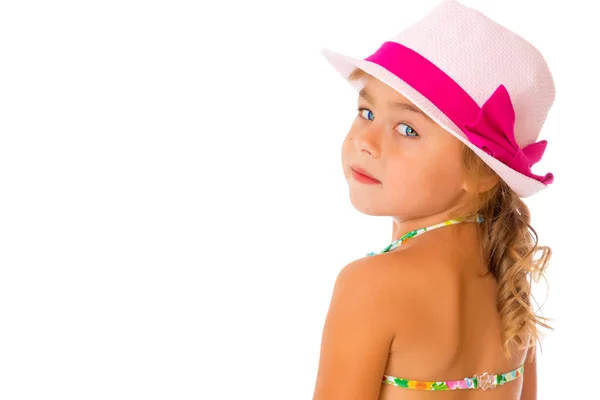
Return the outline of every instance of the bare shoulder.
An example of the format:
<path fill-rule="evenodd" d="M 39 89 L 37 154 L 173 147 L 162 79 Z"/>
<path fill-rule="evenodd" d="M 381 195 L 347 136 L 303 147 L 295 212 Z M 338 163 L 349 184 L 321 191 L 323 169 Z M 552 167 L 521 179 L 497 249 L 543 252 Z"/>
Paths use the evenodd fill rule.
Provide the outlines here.
<path fill-rule="evenodd" d="M 387 330 L 391 327 L 386 324 L 390 321 L 389 314 L 397 303 L 396 299 L 399 290 L 398 283 L 394 281 L 393 266 L 389 261 L 380 257 L 366 257 L 351 262 L 341 269 L 336 279 L 333 292 L 332 303 L 347 303 L 347 307 L 359 312 L 370 313 L 373 320 L 378 319 L 381 327 Z"/>
<path fill-rule="evenodd" d="M 410 248 L 405 250 L 359 259 L 345 266 L 339 274 L 338 279 L 345 284 L 350 283 L 357 294 L 370 297 L 377 307 L 388 314 L 387 320 L 394 324 L 395 335 L 402 335 L 404 340 L 413 335 L 422 335 L 422 329 L 432 329 L 428 317 L 440 321 L 440 310 L 446 310 L 454 306 L 454 302 L 458 297 L 459 284 L 458 279 L 440 259 L 430 252 L 425 251 L 421 248 Z M 405 321 L 412 321 L 408 325 Z"/>
<path fill-rule="evenodd" d="M 422 310 L 429 307 L 428 279 L 426 270 L 420 269 L 409 252 L 399 252 L 394 254 L 390 253 L 358 259 L 348 264 L 341 269 L 335 281 L 332 297 L 323 330 L 319 364 L 313 400 L 337 398 L 352 399 L 378 399 L 381 387 L 381 382 L 394 342 L 406 343 L 405 338 L 417 337 L 425 327 Z"/>
<path fill-rule="evenodd" d="M 395 266 L 391 259 L 379 256 L 363 257 L 351 262 L 341 269 L 336 280 L 336 284 L 342 283 L 345 284 L 353 284 L 353 289 L 377 292 L 382 293 L 388 290 L 395 290 L 397 287 L 390 278 L 394 272 Z"/>
<path fill-rule="evenodd" d="M 430 248 L 418 247 L 412 247 L 401 251 L 381 255 L 376 261 L 379 265 L 378 269 L 388 282 L 393 285 L 396 292 L 400 294 L 399 301 L 410 299 L 412 304 L 416 300 L 424 300 L 425 304 L 447 301 L 447 296 L 457 291 L 458 277 L 449 266 L 447 258 L 442 254 Z"/>
<path fill-rule="evenodd" d="M 382 375 L 385 369 L 391 344 L 394 337 L 394 325 L 390 316 L 393 309 L 393 287 L 386 272 L 388 267 L 379 257 L 357 259 L 343 267 L 336 279 L 330 304 L 323 330 L 318 371 L 313 400 L 338 398 L 349 399 L 376 399 L 379 395 Z"/>
<path fill-rule="evenodd" d="M 420 298 L 427 299 L 431 298 L 430 290 L 436 286 L 435 266 L 424 266 L 423 261 L 415 251 L 406 251 L 361 258 L 348 264 L 340 271 L 336 280 L 336 286 L 339 294 L 342 289 L 352 290 L 357 300 L 365 301 L 369 298 L 372 306 L 376 306 L 383 310 L 397 310 L 399 306 L 408 305 L 417 306 L 414 302 Z"/>

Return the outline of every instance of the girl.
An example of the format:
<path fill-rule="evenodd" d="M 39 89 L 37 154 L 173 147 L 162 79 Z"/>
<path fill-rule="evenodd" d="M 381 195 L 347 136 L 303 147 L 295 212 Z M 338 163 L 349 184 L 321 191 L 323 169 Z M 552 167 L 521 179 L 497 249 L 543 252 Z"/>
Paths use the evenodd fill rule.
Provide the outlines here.
<path fill-rule="evenodd" d="M 353 206 L 365 214 L 393 217 L 392 243 L 344 267 L 336 280 L 323 332 L 314 400 L 425 399 L 516 399 L 531 400 L 536 398 L 536 344 L 539 339 L 538 326 L 549 327 L 532 307 L 531 284 L 542 276 L 551 255 L 550 248 L 538 245 L 537 235 L 530 223 L 530 212 L 522 199 L 546 188 L 553 180 L 553 174 L 537 175 L 530 169 L 543 155 L 547 141 L 536 141 L 555 96 L 553 79 L 544 58 L 532 44 L 480 13 L 453 0 L 445 0 L 419 21 L 384 43 L 366 59 L 355 59 L 324 48 L 323 55 L 358 92 L 357 115 L 342 145 L 342 164 Z"/>

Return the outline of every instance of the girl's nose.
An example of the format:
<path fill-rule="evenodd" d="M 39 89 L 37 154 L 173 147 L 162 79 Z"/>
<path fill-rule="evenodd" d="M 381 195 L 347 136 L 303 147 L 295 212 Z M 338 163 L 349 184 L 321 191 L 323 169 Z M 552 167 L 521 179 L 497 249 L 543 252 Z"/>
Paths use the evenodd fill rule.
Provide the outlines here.
<path fill-rule="evenodd" d="M 381 139 L 382 135 L 386 128 L 375 124 L 371 124 L 368 128 L 360 130 L 354 135 L 354 140 L 355 148 L 360 152 L 364 151 L 368 152 L 371 156 L 375 158 L 379 157 L 380 153 L 381 145 Z"/>

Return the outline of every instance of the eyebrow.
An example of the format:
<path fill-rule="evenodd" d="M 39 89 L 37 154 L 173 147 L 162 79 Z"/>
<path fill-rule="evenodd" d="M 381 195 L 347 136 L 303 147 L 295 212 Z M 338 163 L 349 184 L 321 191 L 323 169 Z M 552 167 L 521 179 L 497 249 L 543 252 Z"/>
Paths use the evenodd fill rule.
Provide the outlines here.
<path fill-rule="evenodd" d="M 398 108 L 403 110 L 415 112 L 420 114 L 425 117 L 428 121 L 434 122 L 430 117 L 417 107 L 411 104 L 402 102 L 393 102 L 389 104 L 394 108 Z M 374 104 L 373 97 L 367 92 L 366 88 L 362 88 L 359 92 L 359 96 L 362 97 L 369 102 Z"/>

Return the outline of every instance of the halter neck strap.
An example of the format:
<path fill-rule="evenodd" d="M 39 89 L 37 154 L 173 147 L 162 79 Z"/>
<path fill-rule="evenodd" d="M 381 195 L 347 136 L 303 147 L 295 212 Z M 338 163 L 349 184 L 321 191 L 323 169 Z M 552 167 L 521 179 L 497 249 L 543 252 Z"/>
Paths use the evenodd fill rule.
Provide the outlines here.
<path fill-rule="evenodd" d="M 379 253 L 371 252 L 366 255 L 368 256 L 385 253 L 393 250 L 401 245 L 408 240 L 429 231 L 445 226 L 447 226 L 465 222 L 475 222 L 479 223 L 483 222 L 483 218 L 481 215 L 477 214 L 475 218 L 471 219 L 467 219 L 460 217 L 441 222 L 436 224 L 414 230 L 402 235 L 399 239 L 392 242 L 382 250 Z"/>

